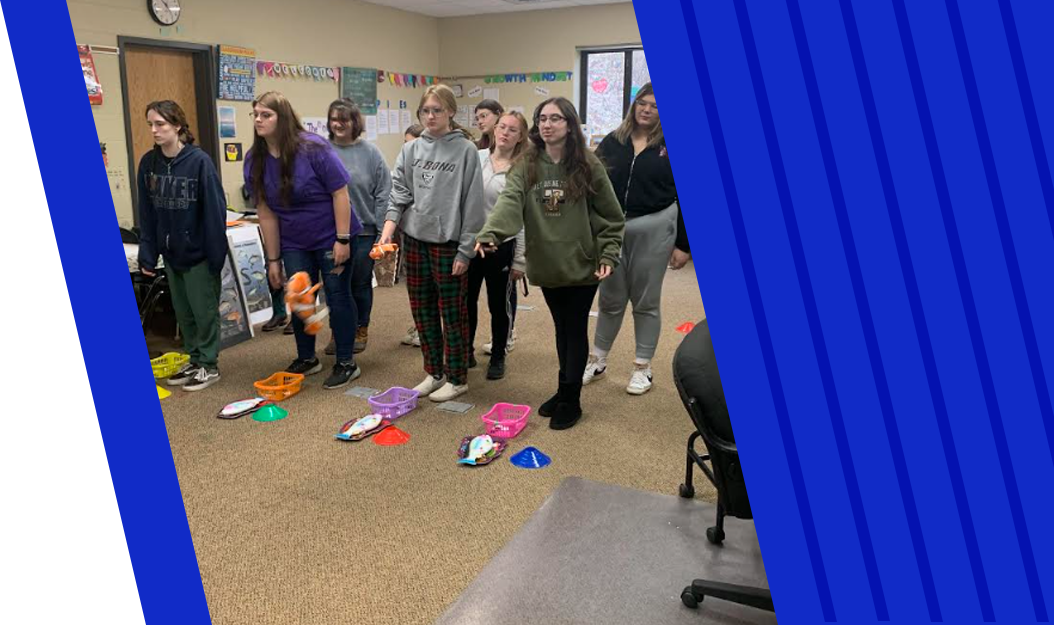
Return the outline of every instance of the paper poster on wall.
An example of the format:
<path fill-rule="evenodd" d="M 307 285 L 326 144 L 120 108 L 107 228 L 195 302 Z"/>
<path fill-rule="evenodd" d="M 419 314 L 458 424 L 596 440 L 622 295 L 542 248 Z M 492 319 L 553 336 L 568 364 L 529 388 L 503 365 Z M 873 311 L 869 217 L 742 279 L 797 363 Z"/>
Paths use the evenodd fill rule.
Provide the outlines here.
<path fill-rule="evenodd" d="M 220 134 L 220 138 L 234 138 L 237 134 L 236 111 L 233 106 L 224 106 L 222 105 L 218 107 L 218 118 Z"/>
<path fill-rule="evenodd" d="M 377 85 L 378 69 L 343 67 L 341 71 L 341 96 L 351 99 L 360 109 L 364 115 L 371 116 L 377 114 Z"/>
<path fill-rule="evenodd" d="M 547 97 L 550 95 L 550 91 L 546 88 L 538 85 L 534 87 L 534 93 L 540 96 Z"/>
<path fill-rule="evenodd" d="M 455 116 L 455 121 L 459 124 L 464 127 L 470 127 L 470 122 L 469 105 L 459 105 L 458 110 Z"/>
<path fill-rule="evenodd" d="M 101 105 L 103 102 L 103 93 L 101 85 L 98 78 L 92 54 L 88 45 L 78 45 L 78 50 L 86 87 L 91 105 Z"/>
<path fill-rule="evenodd" d="M 388 109 L 378 109 L 377 114 L 378 126 L 377 131 L 378 135 L 383 135 L 390 134 L 389 125 Z"/>
<path fill-rule="evenodd" d="M 461 84 L 449 85 L 457 98 L 463 97 L 463 88 Z"/>
<path fill-rule="evenodd" d="M 401 122 L 399 126 L 401 132 L 405 131 L 408 128 L 413 124 L 411 112 L 408 109 L 400 110 Z"/>
<path fill-rule="evenodd" d="M 490 99 L 500 101 L 499 92 L 499 88 L 493 88 L 489 89 L 483 89 L 483 95 L 484 99 Z"/>
<path fill-rule="evenodd" d="M 328 130 L 327 119 L 323 117 L 304 117 L 301 121 L 305 129 L 324 138 L 329 138 Z"/>
<path fill-rule="evenodd" d="M 392 109 L 388 111 L 388 124 L 390 128 L 390 132 L 393 134 L 399 134 L 400 132 L 399 127 L 400 117 L 398 109 Z"/>
<path fill-rule="evenodd" d="M 243 159 L 243 154 L 242 143 L 224 143 L 224 153 L 226 162 L 241 162 Z"/>
<path fill-rule="evenodd" d="M 255 50 L 232 46 L 220 45 L 218 57 L 219 66 L 218 77 L 218 99 L 224 100 L 247 101 L 252 101 L 254 97 L 255 85 Z"/>
<path fill-rule="evenodd" d="M 483 92 L 483 88 L 477 85 L 473 87 L 469 90 L 468 95 L 471 98 L 475 98 L 480 96 Z"/>
<path fill-rule="evenodd" d="M 365 116 L 366 126 L 366 139 L 370 141 L 376 141 L 378 134 L 378 121 L 376 115 Z"/>

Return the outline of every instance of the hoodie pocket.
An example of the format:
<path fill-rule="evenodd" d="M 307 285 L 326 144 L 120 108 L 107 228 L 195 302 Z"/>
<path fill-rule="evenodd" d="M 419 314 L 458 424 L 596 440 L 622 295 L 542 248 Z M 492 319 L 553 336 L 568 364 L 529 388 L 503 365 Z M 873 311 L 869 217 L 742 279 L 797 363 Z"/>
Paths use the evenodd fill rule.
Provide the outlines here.
<path fill-rule="evenodd" d="M 176 261 L 191 262 L 195 261 L 204 256 L 202 248 L 196 241 L 189 231 L 184 230 L 171 233 L 168 238 L 168 246 L 171 258 Z"/>

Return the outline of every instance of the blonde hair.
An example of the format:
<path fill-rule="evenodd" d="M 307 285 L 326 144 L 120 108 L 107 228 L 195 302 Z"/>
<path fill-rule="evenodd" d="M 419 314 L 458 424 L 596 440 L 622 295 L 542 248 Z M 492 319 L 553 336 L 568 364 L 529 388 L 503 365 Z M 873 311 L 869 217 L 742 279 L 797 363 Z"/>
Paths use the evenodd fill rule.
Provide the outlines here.
<path fill-rule="evenodd" d="M 511 160 L 514 162 L 522 155 L 529 146 L 529 125 L 525 117 L 517 111 L 509 111 L 499 116 L 499 121 L 505 117 L 513 117 L 519 122 L 521 133 L 520 141 L 514 146 Z M 496 150 L 496 139 L 492 137 L 491 146 L 487 148 L 491 154 Z M 488 134 L 493 134 L 493 130 Z"/>
<path fill-rule="evenodd" d="M 653 85 L 649 82 L 642 86 L 628 110 L 624 119 L 620 125 L 613 133 L 616 139 L 623 144 L 628 144 L 632 134 L 639 126 L 636 120 L 635 110 L 639 102 L 646 96 L 654 96 Z M 648 148 L 664 144 L 664 136 L 661 124 L 661 118 L 658 118 L 655 127 L 649 132 L 647 146 Z"/>
<path fill-rule="evenodd" d="M 421 98 L 417 112 L 419 118 L 427 100 L 431 97 L 435 97 L 440 103 L 443 108 L 450 112 L 450 127 L 452 131 L 459 132 L 472 142 L 472 135 L 463 127 L 455 121 L 454 117 L 457 112 L 457 102 L 453 90 L 445 84 L 437 84 L 429 87 L 425 90 Z"/>

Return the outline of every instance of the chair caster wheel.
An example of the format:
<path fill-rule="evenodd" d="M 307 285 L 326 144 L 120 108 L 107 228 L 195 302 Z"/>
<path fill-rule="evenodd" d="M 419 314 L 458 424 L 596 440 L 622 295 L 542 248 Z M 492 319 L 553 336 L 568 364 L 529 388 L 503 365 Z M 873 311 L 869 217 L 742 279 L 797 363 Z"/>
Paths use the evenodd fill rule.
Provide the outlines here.
<path fill-rule="evenodd" d="M 694 497 L 695 492 L 694 487 L 686 484 L 681 484 L 679 488 L 679 494 L 681 498 L 690 499 Z"/>
<path fill-rule="evenodd" d="M 724 531 L 715 526 L 707 529 L 706 534 L 707 538 L 709 542 L 716 545 L 720 545 L 723 541 L 725 537 Z"/>
<path fill-rule="evenodd" d="M 686 587 L 682 592 L 681 597 L 682 603 L 687 607 L 693 609 L 698 608 L 699 603 L 703 600 L 703 596 L 698 596 L 693 592 L 691 587 Z"/>

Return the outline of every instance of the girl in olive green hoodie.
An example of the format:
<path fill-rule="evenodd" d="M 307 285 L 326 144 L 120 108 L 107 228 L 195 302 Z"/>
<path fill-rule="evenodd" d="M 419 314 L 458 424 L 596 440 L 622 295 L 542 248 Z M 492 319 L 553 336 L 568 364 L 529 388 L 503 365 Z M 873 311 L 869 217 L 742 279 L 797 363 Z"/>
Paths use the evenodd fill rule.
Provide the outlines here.
<path fill-rule="evenodd" d="M 496 250 L 497 244 L 525 229 L 527 276 L 531 283 L 540 286 L 554 321 L 560 367 L 558 392 L 539 407 L 539 415 L 551 417 L 550 428 L 559 430 L 573 427 L 581 416 L 580 393 L 589 350 L 588 316 L 600 281 L 608 277 L 619 262 L 625 222 L 624 215 L 603 165 L 586 147 L 576 110 L 566 98 L 551 98 L 537 107 L 533 114 L 534 127 L 530 130 L 531 150 L 508 174 L 506 185 L 486 223 L 476 236 L 476 251 L 482 255 Z"/>

